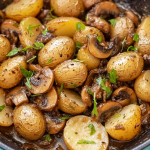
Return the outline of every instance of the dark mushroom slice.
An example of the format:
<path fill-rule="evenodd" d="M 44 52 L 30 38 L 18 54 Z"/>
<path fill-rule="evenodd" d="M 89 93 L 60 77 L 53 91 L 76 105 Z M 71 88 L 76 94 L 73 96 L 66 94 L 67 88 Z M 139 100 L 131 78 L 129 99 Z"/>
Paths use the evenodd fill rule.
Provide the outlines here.
<path fill-rule="evenodd" d="M 114 42 L 103 42 L 99 43 L 97 39 L 97 36 L 95 35 L 88 35 L 89 39 L 88 44 L 88 48 L 91 54 L 98 58 L 108 58 L 111 54 L 114 49 Z"/>
<path fill-rule="evenodd" d="M 34 77 L 33 75 L 30 79 L 31 89 L 28 89 L 32 92 L 30 93 L 36 94 L 45 93 L 51 89 L 53 85 L 54 81 L 54 74 L 52 70 L 48 67 L 44 67 L 40 72 L 35 72 Z M 35 71 L 34 69 L 33 71 Z"/>
<path fill-rule="evenodd" d="M 46 129 L 49 134 L 55 134 L 61 131 L 65 127 L 66 121 L 67 120 L 61 120 L 59 116 L 54 116 L 50 113 L 44 113 L 44 116 L 46 120 Z"/>
<path fill-rule="evenodd" d="M 5 101 L 6 105 L 10 106 L 14 104 L 17 106 L 18 106 L 24 103 L 28 103 L 29 101 L 28 100 L 28 96 L 32 95 L 31 94 L 31 93 L 27 88 L 22 86 L 17 86 L 19 87 L 16 87 L 7 94 L 6 97 Z"/>
<path fill-rule="evenodd" d="M 127 17 L 133 22 L 136 27 L 138 26 L 139 21 L 139 17 L 131 11 L 127 10 L 129 11 L 125 11 L 126 17 Z"/>
<path fill-rule="evenodd" d="M 5 16 L 2 10 L 0 10 L 0 24 L 5 20 Z"/>
<path fill-rule="evenodd" d="M 96 120 L 100 122 L 104 122 L 112 115 L 117 111 L 121 109 L 122 107 L 119 103 L 110 101 L 105 102 L 107 103 L 102 103 L 99 105 L 97 107 L 98 116 L 94 118 L 96 119 Z M 92 117 L 94 117 L 93 114 Z"/>
<path fill-rule="evenodd" d="M 55 108 L 53 107 L 56 107 L 58 101 L 58 97 L 56 89 L 53 87 L 52 87 L 50 91 L 48 93 L 38 96 L 36 100 L 34 102 L 39 110 L 47 111 L 51 111 Z"/>
<path fill-rule="evenodd" d="M 105 1 L 106 0 L 82 0 L 85 7 L 87 9 L 91 8 L 93 6 L 98 3 Z"/>
<path fill-rule="evenodd" d="M 99 74 L 103 74 L 107 72 L 107 66 L 108 60 L 107 59 L 103 59 L 100 61 L 99 68 Z M 112 51 L 112 53 L 113 53 L 113 52 Z"/>
<path fill-rule="evenodd" d="M 150 64 L 150 55 L 146 54 L 143 55 L 144 63 L 146 64 Z"/>
<path fill-rule="evenodd" d="M 121 104 L 123 107 L 130 104 L 135 104 L 137 102 L 137 98 L 135 93 L 132 89 L 125 86 L 123 87 L 121 87 L 115 90 L 112 95 L 112 101 L 115 101 Z"/>

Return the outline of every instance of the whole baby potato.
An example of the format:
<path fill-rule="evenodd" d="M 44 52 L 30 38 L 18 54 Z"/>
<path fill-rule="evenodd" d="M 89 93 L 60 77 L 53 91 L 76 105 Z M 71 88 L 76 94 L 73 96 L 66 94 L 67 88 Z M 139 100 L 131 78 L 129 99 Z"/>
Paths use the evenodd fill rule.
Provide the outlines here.
<path fill-rule="evenodd" d="M 88 71 L 87 73 L 87 68 L 85 64 L 80 62 L 76 62 L 71 60 L 68 60 L 58 65 L 54 70 L 54 75 L 57 83 L 60 87 L 63 83 L 64 84 L 64 88 L 74 88 L 82 85 L 86 79 L 87 77 Z"/>
<path fill-rule="evenodd" d="M 3 37 L 5 36 L 0 35 L 0 62 L 1 62 L 6 59 L 7 59 L 7 55 L 6 57 L 7 53 L 9 53 L 11 46 L 10 48 L 10 43 L 7 38 Z"/>
<path fill-rule="evenodd" d="M 144 101 L 149 102 L 150 102 L 150 89 L 149 91 L 150 87 L 150 70 L 148 70 L 143 73 L 135 80 L 134 89 L 137 96 L 139 98 Z"/>
<path fill-rule="evenodd" d="M 50 1 L 51 7 L 55 8 L 54 9 L 54 13 L 58 16 L 67 17 L 78 17 L 84 10 L 84 6 L 82 0 L 52 0 Z"/>
<path fill-rule="evenodd" d="M 98 37 L 102 36 L 102 41 L 106 41 L 105 40 L 104 36 L 102 32 L 96 28 L 88 26 L 87 27 L 86 25 L 84 30 L 80 30 L 76 31 L 73 37 L 74 41 L 77 42 L 78 42 L 82 45 L 87 44 L 88 43 L 88 39 L 87 35 L 89 34 L 93 34 L 91 35 L 96 34 L 97 34 Z"/>
<path fill-rule="evenodd" d="M 27 67 L 26 60 L 25 62 L 25 57 L 23 56 L 18 56 L 11 58 L 6 60 L 6 61 L 1 64 L 0 69 L 0 87 L 1 87 L 5 89 L 11 88 L 15 86 L 20 82 L 23 77 L 23 75 L 20 69 L 20 65 L 21 66 L 26 69 Z"/>
<path fill-rule="evenodd" d="M 40 138 L 45 132 L 46 127 L 46 123 L 45 119 L 43 115 L 36 107 L 32 106 L 32 104 L 23 104 L 23 105 L 16 107 L 13 113 L 13 120 L 15 128 L 23 137 L 29 140 L 36 140 Z"/>
<path fill-rule="evenodd" d="M 6 7 L 5 12 L 5 13 L 7 17 L 8 18 L 13 19 L 17 21 L 21 21 L 22 19 L 30 16 L 34 17 L 38 14 L 40 10 L 43 6 L 43 0 L 14 0 L 14 2 Z"/>
<path fill-rule="evenodd" d="M 107 71 L 110 72 L 114 69 L 117 71 L 117 76 L 118 76 L 120 77 L 116 79 L 119 81 L 129 81 L 133 80 L 139 76 L 143 69 L 144 64 L 142 56 L 135 52 L 123 52 L 125 53 L 121 53 L 115 56 L 110 59 L 107 65 Z"/>
<path fill-rule="evenodd" d="M 48 42 L 40 51 L 38 55 L 38 60 L 39 64 L 43 67 L 48 66 L 52 68 L 56 67 L 59 64 L 71 58 L 74 53 L 75 47 L 74 41 L 70 38 L 66 36 L 59 36 L 55 38 Z M 48 62 L 50 59 L 51 61 L 48 64 Z"/>
<path fill-rule="evenodd" d="M 105 128 L 108 134 L 115 139 L 122 141 L 127 141 L 132 139 L 138 135 L 140 133 L 141 129 L 141 110 L 139 106 L 134 104 L 129 104 L 131 105 L 126 106 L 119 112 L 118 112 L 110 117 L 109 117 L 105 123 Z"/>

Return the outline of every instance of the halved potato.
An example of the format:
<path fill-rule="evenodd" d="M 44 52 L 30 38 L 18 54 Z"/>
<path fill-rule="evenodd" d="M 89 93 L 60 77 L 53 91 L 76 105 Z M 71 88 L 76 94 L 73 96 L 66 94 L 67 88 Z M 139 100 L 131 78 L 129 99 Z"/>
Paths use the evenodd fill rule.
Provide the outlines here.
<path fill-rule="evenodd" d="M 60 89 L 61 88 L 57 87 L 57 92 L 58 90 L 59 96 L 58 105 L 59 109 L 67 113 L 72 114 L 79 114 L 85 111 L 86 110 L 86 106 L 82 100 L 79 94 L 76 93 L 72 91 L 67 89 L 63 89 L 60 94 L 59 91 L 60 93 Z"/>
<path fill-rule="evenodd" d="M 21 24 L 20 22 L 19 28 L 20 32 L 19 37 L 20 41 L 23 46 L 23 47 L 32 46 L 35 42 L 37 37 L 42 31 L 43 30 L 42 25 L 39 20 L 33 17 L 30 17 L 23 19 Z M 29 29 L 29 26 L 34 26 L 36 25 L 40 25 L 37 27 L 33 27 L 35 28 L 30 29 L 30 34 L 27 29 Z"/>
<path fill-rule="evenodd" d="M 53 19 L 47 23 L 48 30 L 49 30 L 55 34 L 57 36 L 66 36 L 73 37 L 74 34 L 76 30 L 76 23 L 78 22 L 82 22 L 82 21 L 76 18 L 72 17 L 59 17 L 54 19 Z"/>
<path fill-rule="evenodd" d="M 22 19 L 26 17 L 33 16 L 33 17 L 37 15 L 42 7 L 43 7 L 43 0 L 14 0 L 14 2 L 6 7 L 5 12 L 7 18 L 9 18 L 13 19 L 17 21 L 21 21 Z"/>
<path fill-rule="evenodd" d="M 4 105 L 6 106 L 5 107 L 0 113 L 0 126 L 11 126 L 13 123 L 12 115 L 13 111 L 12 107 L 8 106 L 5 105 L 5 98 L 5 94 L 4 90 L 0 88 L 0 106 Z"/>
<path fill-rule="evenodd" d="M 107 133 L 105 129 L 102 125 L 102 124 L 95 121 L 90 117 L 89 117 L 82 115 L 78 115 L 80 116 L 76 116 L 68 120 L 65 128 L 63 134 L 64 140 L 69 150 L 106 150 L 108 146 L 109 142 L 108 134 Z M 86 144 L 86 142 L 81 144 L 79 144 L 77 143 L 81 140 L 92 141 L 96 143 L 94 144 Z M 91 129 L 88 127 L 91 123 L 94 127 L 96 132 L 92 135 L 90 135 Z"/>
<path fill-rule="evenodd" d="M 105 124 L 105 128 L 109 135 L 115 139 L 122 141 L 125 141 L 130 140 L 137 136 L 139 133 L 141 129 L 141 110 L 139 106 L 134 104 L 130 104 L 130 105 L 124 107 L 121 111 L 116 114 L 112 116 L 107 120 Z"/>

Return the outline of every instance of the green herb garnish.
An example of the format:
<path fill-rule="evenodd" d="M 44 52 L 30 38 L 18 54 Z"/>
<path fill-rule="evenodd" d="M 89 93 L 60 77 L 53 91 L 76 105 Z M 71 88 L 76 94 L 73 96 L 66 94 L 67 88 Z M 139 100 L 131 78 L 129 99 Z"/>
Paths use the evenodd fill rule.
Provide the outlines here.
<path fill-rule="evenodd" d="M 31 97 L 41 96 L 43 94 L 37 94 L 35 95 L 31 95 Z"/>
<path fill-rule="evenodd" d="M 37 57 L 35 56 L 30 59 L 26 61 L 29 62 Z"/>
<path fill-rule="evenodd" d="M 72 85 L 75 89 L 77 87 L 76 84 L 71 83 L 68 85 Z"/>
<path fill-rule="evenodd" d="M 102 40 L 102 36 L 98 37 L 97 38 L 97 39 L 100 43 Z"/>
<path fill-rule="evenodd" d="M 84 61 L 76 59 L 73 59 L 73 61 L 78 62 L 84 62 Z"/>
<path fill-rule="evenodd" d="M 52 6 L 50 10 L 50 16 L 54 19 L 58 17 L 53 15 L 52 16 L 52 12 L 54 9 Z"/>
<path fill-rule="evenodd" d="M 16 22 L 12 23 L 14 24 L 14 26 L 18 27 L 18 23 Z"/>
<path fill-rule="evenodd" d="M 101 87 L 103 90 L 107 92 L 107 99 L 112 93 L 112 92 L 110 88 L 105 86 L 104 81 L 105 83 L 106 79 L 103 79 L 100 77 L 96 80 L 97 82 Z"/>
<path fill-rule="evenodd" d="M 66 120 L 70 118 L 68 117 L 64 117 L 60 118 L 62 120 Z"/>
<path fill-rule="evenodd" d="M 90 141 L 82 139 L 78 141 L 77 144 L 97 144 L 93 141 Z"/>
<path fill-rule="evenodd" d="M 69 107 L 73 109 L 74 110 L 76 109 L 72 106 L 70 104 Z"/>
<path fill-rule="evenodd" d="M 134 35 L 133 40 L 137 42 L 139 41 L 139 35 L 136 33 L 134 33 Z"/>
<path fill-rule="evenodd" d="M 24 25 L 24 21 L 19 22 L 23 25 Z"/>
<path fill-rule="evenodd" d="M 79 49 L 82 47 L 81 43 L 77 42 L 75 44 L 76 48 L 80 48 Z"/>
<path fill-rule="evenodd" d="M 48 30 L 48 27 L 46 27 L 42 32 L 43 35 L 45 36 L 48 32 L 47 28 Z"/>
<path fill-rule="evenodd" d="M 62 83 L 60 89 L 59 94 L 59 96 L 62 91 L 64 84 L 65 83 Z"/>
<path fill-rule="evenodd" d="M 136 101 L 135 104 L 136 105 L 138 105 Z"/>
<path fill-rule="evenodd" d="M 5 107 L 5 105 L 1 105 L 0 108 L 0 113 Z"/>
<path fill-rule="evenodd" d="M 49 134 L 47 135 L 46 136 L 45 140 L 49 142 L 50 140 L 51 139 Z"/>
<path fill-rule="evenodd" d="M 122 43 L 122 47 L 121 52 L 123 51 L 124 45 L 125 42 L 127 38 L 125 37 Z"/>
<path fill-rule="evenodd" d="M 41 25 L 29 25 L 29 27 L 25 29 L 28 31 L 28 32 L 30 36 L 34 35 L 34 33 L 32 31 L 33 28 L 36 28 L 40 26 Z"/>
<path fill-rule="evenodd" d="M 121 116 L 121 114 L 116 114 L 115 113 L 114 118 L 117 118 Z"/>
<path fill-rule="evenodd" d="M 88 15 L 86 15 L 86 21 L 88 21 Z"/>
<path fill-rule="evenodd" d="M 51 63 L 52 59 L 52 56 L 47 62 L 47 64 Z"/>
<path fill-rule="evenodd" d="M 85 29 L 85 25 L 83 23 L 79 22 L 77 22 L 76 25 L 76 31 L 84 30 Z"/>
<path fill-rule="evenodd" d="M 92 135 L 96 132 L 95 128 L 93 124 L 89 124 L 88 126 L 91 130 L 90 136 L 91 135 Z"/>
<path fill-rule="evenodd" d="M 110 19 L 109 21 L 112 25 L 114 28 L 116 25 L 116 24 L 119 20 Z"/>
<path fill-rule="evenodd" d="M 127 50 L 127 52 L 132 51 L 138 51 L 138 48 L 135 46 L 129 46 Z"/>
<path fill-rule="evenodd" d="M 116 84 L 116 79 L 120 77 L 116 75 L 117 72 L 114 68 L 109 74 L 109 78 L 110 82 Z"/>
<path fill-rule="evenodd" d="M 37 40 L 34 44 L 38 50 L 39 49 L 40 49 L 44 47 L 44 44 L 40 42 L 37 42 Z"/>

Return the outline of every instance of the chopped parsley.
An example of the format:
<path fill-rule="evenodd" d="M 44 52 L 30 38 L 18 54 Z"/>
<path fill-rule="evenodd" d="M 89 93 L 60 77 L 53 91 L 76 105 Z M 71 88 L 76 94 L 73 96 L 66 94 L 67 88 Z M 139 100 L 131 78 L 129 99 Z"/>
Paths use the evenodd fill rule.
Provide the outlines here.
<path fill-rule="evenodd" d="M 90 141 L 82 139 L 78 141 L 77 144 L 97 144 L 93 141 Z"/>
<path fill-rule="evenodd" d="M 24 21 L 19 22 L 23 25 L 24 25 Z"/>
<path fill-rule="evenodd" d="M 70 108 L 74 110 L 76 109 L 72 106 L 70 105 L 69 105 Z"/>
<path fill-rule="evenodd" d="M 138 49 L 136 46 L 129 46 L 127 50 L 127 52 L 132 51 L 136 51 L 137 53 Z"/>
<path fill-rule="evenodd" d="M 114 28 L 116 25 L 116 24 L 119 20 L 110 19 L 109 21 L 112 25 Z"/>
<path fill-rule="evenodd" d="M 76 84 L 71 83 L 68 85 L 72 85 L 75 89 L 77 87 Z"/>
<path fill-rule="evenodd" d="M 71 117 L 63 117 L 59 119 L 63 120 L 66 120 L 70 118 Z"/>
<path fill-rule="evenodd" d="M 76 59 L 73 59 L 73 61 L 78 62 L 84 62 L 84 61 Z"/>
<path fill-rule="evenodd" d="M 86 21 L 88 21 L 88 15 L 86 15 Z"/>
<path fill-rule="evenodd" d="M 117 118 L 121 116 L 121 114 L 116 114 L 115 113 L 114 118 Z"/>
<path fill-rule="evenodd" d="M 136 33 L 134 33 L 134 35 L 133 40 L 137 42 L 139 41 L 139 35 Z"/>
<path fill-rule="evenodd" d="M 90 136 L 91 135 L 92 135 L 96 132 L 95 128 L 93 124 L 89 124 L 88 126 L 91 130 Z"/>
<path fill-rule="evenodd" d="M 0 113 L 5 107 L 5 105 L 1 105 L 0 108 Z"/>
<path fill-rule="evenodd" d="M 48 27 L 46 27 L 42 32 L 43 35 L 45 36 L 48 32 L 47 28 L 48 30 Z"/>
<path fill-rule="evenodd" d="M 49 142 L 50 142 L 50 138 L 51 139 L 49 134 L 45 136 L 47 137 L 44 139 Z"/>
<path fill-rule="evenodd" d="M 53 15 L 52 16 L 52 11 L 54 11 L 54 8 L 52 6 L 50 10 L 50 16 L 54 19 L 58 17 Z"/>
<path fill-rule="evenodd" d="M 28 31 L 28 32 L 30 36 L 34 35 L 33 31 L 31 30 L 34 28 L 36 28 L 40 26 L 41 25 L 29 25 L 29 27 L 25 29 Z"/>
<path fill-rule="evenodd" d="M 41 96 L 43 94 L 37 94 L 35 95 L 31 95 L 31 97 Z"/>
<path fill-rule="evenodd" d="M 16 22 L 12 23 L 14 24 L 14 26 L 18 27 L 18 23 Z"/>
<path fill-rule="evenodd" d="M 110 82 L 116 84 L 116 79 L 120 77 L 116 75 L 117 72 L 114 68 L 109 74 L 109 78 Z"/>
<path fill-rule="evenodd" d="M 30 59 L 26 61 L 29 62 L 36 58 L 36 56 L 35 56 Z"/>
<path fill-rule="evenodd" d="M 127 38 L 125 37 L 122 43 L 122 47 L 121 52 L 123 51 L 124 45 L 125 42 Z"/>
<path fill-rule="evenodd" d="M 79 49 L 82 47 L 81 43 L 77 42 L 75 44 L 76 48 L 80 48 Z"/>
<path fill-rule="evenodd" d="M 102 36 L 98 37 L 97 35 L 97 39 L 100 43 L 102 40 Z"/>
<path fill-rule="evenodd" d="M 47 62 L 47 64 L 51 63 L 52 59 L 52 56 Z"/>
<path fill-rule="evenodd" d="M 79 22 L 77 22 L 76 25 L 76 31 L 84 30 L 85 29 L 85 25 L 83 23 Z"/>
<path fill-rule="evenodd" d="M 59 96 L 62 91 L 64 84 L 65 83 L 62 83 L 60 89 L 59 94 Z"/>

